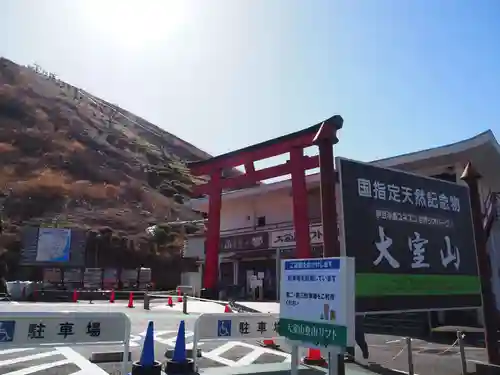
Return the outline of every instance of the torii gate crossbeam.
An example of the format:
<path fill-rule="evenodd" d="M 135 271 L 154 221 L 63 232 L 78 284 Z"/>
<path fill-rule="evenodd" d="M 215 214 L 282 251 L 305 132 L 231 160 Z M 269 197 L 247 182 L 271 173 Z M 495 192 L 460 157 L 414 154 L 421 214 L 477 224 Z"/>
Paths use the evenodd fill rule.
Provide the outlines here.
<path fill-rule="evenodd" d="M 195 186 L 194 195 L 208 195 L 209 205 L 205 251 L 205 264 L 203 280 L 203 286 L 206 290 L 206 295 L 211 298 L 217 298 L 217 283 L 219 271 L 220 223 L 222 192 L 228 189 L 240 189 L 249 187 L 260 181 L 289 174 L 292 176 L 293 214 L 296 242 L 295 257 L 300 258 L 307 258 L 311 256 L 306 182 L 305 171 L 320 166 L 321 180 L 321 200 L 324 241 L 323 252 L 324 256 L 340 256 L 338 237 L 335 189 L 336 179 L 333 162 L 333 145 L 338 143 L 337 132 L 343 125 L 342 116 L 336 115 L 323 122 L 296 132 L 203 161 L 188 163 L 191 173 L 196 176 L 209 176 L 210 180 L 204 184 Z M 290 153 L 290 159 L 285 163 L 259 170 L 255 170 L 254 162 L 260 160 L 284 154 Z M 245 167 L 245 174 L 233 177 L 222 177 L 222 171 L 241 165 Z M 319 149 L 319 156 L 310 157 L 304 155 L 304 149 L 315 144 Z"/>

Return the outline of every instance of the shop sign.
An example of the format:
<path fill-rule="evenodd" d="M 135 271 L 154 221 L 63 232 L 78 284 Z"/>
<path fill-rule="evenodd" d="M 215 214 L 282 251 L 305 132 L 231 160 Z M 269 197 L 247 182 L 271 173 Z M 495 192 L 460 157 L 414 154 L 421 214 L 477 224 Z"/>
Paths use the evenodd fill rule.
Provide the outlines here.
<path fill-rule="evenodd" d="M 221 238 L 221 251 L 225 251 L 227 252 L 231 251 L 250 250 L 263 250 L 269 248 L 269 236 L 268 232 L 256 232 L 252 233 L 248 233 L 237 235 L 230 236 Z"/>
<path fill-rule="evenodd" d="M 271 232 L 271 247 L 276 248 L 295 247 L 296 242 L 295 239 L 295 232 L 293 228 L 282 230 Z M 319 244 L 323 244 L 323 230 L 321 225 L 317 225 L 313 226 L 310 226 L 310 242 L 312 245 Z"/>

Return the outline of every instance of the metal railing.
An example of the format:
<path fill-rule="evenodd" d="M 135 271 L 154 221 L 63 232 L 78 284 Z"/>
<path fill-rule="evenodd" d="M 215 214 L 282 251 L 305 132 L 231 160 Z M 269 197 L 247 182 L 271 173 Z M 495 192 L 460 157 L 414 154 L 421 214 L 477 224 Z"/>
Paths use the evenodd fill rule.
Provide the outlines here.
<path fill-rule="evenodd" d="M 390 370 L 386 373 L 405 373 L 409 375 L 423 374 L 422 370 L 428 369 L 428 363 L 425 363 L 430 359 L 426 355 L 444 356 L 453 358 L 453 362 L 458 358 L 460 362 L 460 375 L 468 375 L 468 368 L 466 352 L 477 349 L 476 347 L 466 347 L 465 342 L 465 334 L 460 331 L 456 331 L 456 338 L 451 345 L 438 345 L 421 340 L 409 337 L 388 341 L 383 345 L 374 345 L 375 347 L 384 346 L 384 351 L 396 353 L 383 363 L 376 363 L 370 361 L 368 365 L 361 365 L 370 370 Z M 348 355 L 346 361 L 351 361 L 354 359 Z M 400 357 L 406 355 L 404 362 L 401 362 Z M 434 369 L 435 372 L 440 373 L 439 369 Z M 386 372 L 377 372 L 381 374 Z M 399 362 L 398 366 L 395 362 Z"/>

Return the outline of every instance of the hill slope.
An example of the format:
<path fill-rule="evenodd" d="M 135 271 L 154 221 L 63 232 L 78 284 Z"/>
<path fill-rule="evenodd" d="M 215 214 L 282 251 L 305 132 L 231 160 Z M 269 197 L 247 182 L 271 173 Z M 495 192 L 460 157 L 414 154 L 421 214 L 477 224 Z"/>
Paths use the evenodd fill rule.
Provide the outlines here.
<path fill-rule="evenodd" d="M 194 182 L 183 162 L 208 158 L 209 155 L 143 119 L 77 88 L 57 80 L 55 76 L 42 72 L 39 67 L 23 67 L 0 57 L 0 191 L 5 194 L 3 215 L 7 222 L 7 232 L 20 225 L 46 223 L 56 219 L 64 225 L 89 228 L 107 227 L 124 237 L 144 233 L 149 224 L 174 220 L 198 220 L 198 215 L 180 204 Z"/>

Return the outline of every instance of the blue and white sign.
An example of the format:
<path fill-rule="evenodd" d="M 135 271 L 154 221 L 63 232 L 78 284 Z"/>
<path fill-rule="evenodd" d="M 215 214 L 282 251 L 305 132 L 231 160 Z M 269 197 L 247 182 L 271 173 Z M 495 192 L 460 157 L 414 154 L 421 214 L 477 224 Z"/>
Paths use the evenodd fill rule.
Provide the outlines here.
<path fill-rule="evenodd" d="M 230 337 L 231 335 L 231 320 L 218 320 L 217 327 L 217 332 L 218 337 Z"/>
<path fill-rule="evenodd" d="M 197 340 L 230 340 L 235 339 L 240 340 L 261 338 L 259 339 L 277 337 L 278 318 L 278 314 L 265 313 L 208 313 L 200 315 L 195 324 L 195 335 Z"/>
<path fill-rule="evenodd" d="M 0 312 L 0 348 L 31 347 L 41 345 L 60 345 L 89 344 L 113 342 L 118 343 L 129 339 L 130 333 L 125 336 L 126 332 L 130 330 L 130 321 L 124 313 L 118 312 L 73 312 L 69 313 L 55 312 L 40 312 L 10 311 L 8 312 Z"/>
<path fill-rule="evenodd" d="M 70 260 L 71 238 L 71 229 L 63 228 L 39 228 L 36 261 L 39 262 L 67 262 Z"/>
<path fill-rule="evenodd" d="M 11 321 L 0 321 L 0 344 L 6 342 L 12 342 L 14 338 L 15 332 L 15 321 L 9 320 Z"/>
<path fill-rule="evenodd" d="M 344 347 L 352 344 L 354 340 L 355 298 L 355 277 L 354 258 L 342 257 L 335 258 L 299 259 L 282 261 L 280 301 L 280 318 L 279 333 L 293 341 L 298 341 L 301 345 L 314 346 L 337 346 Z"/>

